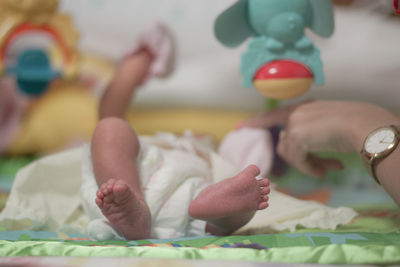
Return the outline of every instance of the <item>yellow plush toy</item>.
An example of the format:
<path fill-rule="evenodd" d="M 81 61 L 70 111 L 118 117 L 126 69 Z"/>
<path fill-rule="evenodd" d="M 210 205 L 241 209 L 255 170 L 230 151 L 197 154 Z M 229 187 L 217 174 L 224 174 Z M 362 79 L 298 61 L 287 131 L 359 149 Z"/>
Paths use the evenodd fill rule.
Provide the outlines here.
<path fill-rule="evenodd" d="M 89 140 L 97 122 L 97 108 L 98 102 L 91 92 L 80 87 L 71 85 L 67 88 L 58 88 L 51 91 L 33 105 L 23 122 L 18 135 L 8 150 L 8 154 L 15 155 L 20 155 L 38 153 L 47 153 L 62 149 L 81 142 Z M 200 134 L 207 134 L 212 136 L 218 141 L 222 140 L 223 136 L 235 127 L 238 122 L 254 115 L 252 112 L 221 110 L 185 109 L 181 108 L 159 109 L 133 109 L 127 114 L 127 118 L 139 134 L 149 135 L 159 131 L 173 132 L 179 134 L 188 129 Z"/>
<path fill-rule="evenodd" d="M 89 139 L 97 121 L 97 101 L 91 92 L 80 87 L 69 84 L 68 88 L 56 88 L 41 98 L 31 106 L 22 123 L 19 133 L 7 152 L 12 155 L 19 155 L 41 153 L 49 152 L 63 148 L 76 142 Z"/>

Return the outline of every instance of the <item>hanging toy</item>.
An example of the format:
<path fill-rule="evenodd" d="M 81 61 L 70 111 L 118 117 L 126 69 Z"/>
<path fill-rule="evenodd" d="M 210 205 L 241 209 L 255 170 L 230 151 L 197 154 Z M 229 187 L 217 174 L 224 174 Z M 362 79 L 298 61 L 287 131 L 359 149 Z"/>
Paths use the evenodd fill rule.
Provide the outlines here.
<path fill-rule="evenodd" d="M 297 97 L 307 91 L 313 82 L 318 85 L 324 84 L 324 78 L 319 51 L 304 33 L 305 29 L 309 28 L 318 35 L 322 37 L 328 37 L 333 34 L 334 26 L 333 9 L 331 0 L 239 0 L 238 2 L 219 15 L 214 26 L 215 36 L 224 45 L 230 47 L 237 47 L 249 37 L 254 37 L 249 44 L 247 50 L 243 53 L 241 62 L 242 82 L 245 89 L 254 86 L 264 96 L 273 99 L 285 99 Z"/>
<path fill-rule="evenodd" d="M 311 85 L 313 81 L 313 73 L 304 65 L 291 60 L 275 60 L 266 64 L 259 69 L 254 76 L 253 83 L 259 92 L 263 95 L 273 99 L 286 99 L 298 96 L 304 93 Z"/>

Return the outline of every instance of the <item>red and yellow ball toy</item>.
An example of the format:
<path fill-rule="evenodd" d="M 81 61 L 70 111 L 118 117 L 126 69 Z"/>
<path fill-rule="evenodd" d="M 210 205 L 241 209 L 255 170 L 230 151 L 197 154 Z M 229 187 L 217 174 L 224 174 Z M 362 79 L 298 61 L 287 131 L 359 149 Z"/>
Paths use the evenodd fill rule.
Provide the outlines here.
<path fill-rule="evenodd" d="M 258 91 L 264 96 L 273 99 L 277 99 L 277 100 L 293 98 L 305 93 L 310 87 L 314 79 L 314 75 L 309 68 L 302 64 L 292 60 L 275 60 L 266 64 L 259 69 L 254 76 L 253 80 L 253 84 Z"/>

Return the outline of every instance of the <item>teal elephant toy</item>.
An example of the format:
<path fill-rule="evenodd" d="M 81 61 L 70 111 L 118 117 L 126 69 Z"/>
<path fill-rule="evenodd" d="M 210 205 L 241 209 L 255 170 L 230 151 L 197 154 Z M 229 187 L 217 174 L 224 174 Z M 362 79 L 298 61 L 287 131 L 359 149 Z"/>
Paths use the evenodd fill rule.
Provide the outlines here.
<path fill-rule="evenodd" d="M 239 0 L 239 1 L 219 15 L 215 22 L 214 29 L 216 38 L 224 45 L 228 47 L 237 47 L 247 39 L 253 37 L 248 46 L 248 50 L 242 55 L 241 70 L 243 77 L 243 87 L 251 87 L 257 74 L 263 67 L 268 66 L 261 76 L 267 79 L 292 78 L 296 79 L 311 78 L 316 84 L 321 85 L 325 83 L 319 51 L 305 34 L 305 29 L 308 28 L 321 37 L 328 37 L 332 35 L 334 30 L 334 20 L 333 9 L 331 0 Z M 271 71 L 271 67 L 266 65 L 272 61 L 278 68 Z M 285 94 L 285 98 L 290 98 Z M 294 65 L 295 70 L 291 69 Z"/>

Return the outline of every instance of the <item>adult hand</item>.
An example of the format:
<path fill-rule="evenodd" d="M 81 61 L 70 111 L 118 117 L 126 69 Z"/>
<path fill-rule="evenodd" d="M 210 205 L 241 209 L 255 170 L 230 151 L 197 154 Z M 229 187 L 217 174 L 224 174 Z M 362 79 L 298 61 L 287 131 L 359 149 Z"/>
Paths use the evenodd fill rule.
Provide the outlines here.
<path fill-rule="evenodd" d="M 345 152 L 360 151 L 364 140 L 368 133 L 381 126 L 385 126 L 391 124 L 399 124 L 399 120 L 395 115 L 384 109 L 378 106 L 361 102 L 329 101 L 311 101 L 294 105 L 281 107 L 255 117 L 242 123 L 241 127 L 256 127 L 267 128 L 278 125 L 283 126 L 280 136 L 277 149 L 278 153 L 282 158 L 302 172 L 315 177 L 324 178 L 328 170 L 337 170 L 343 168 L 342 163 L 335 159 L 316 157 L 312 152 Z"/>

